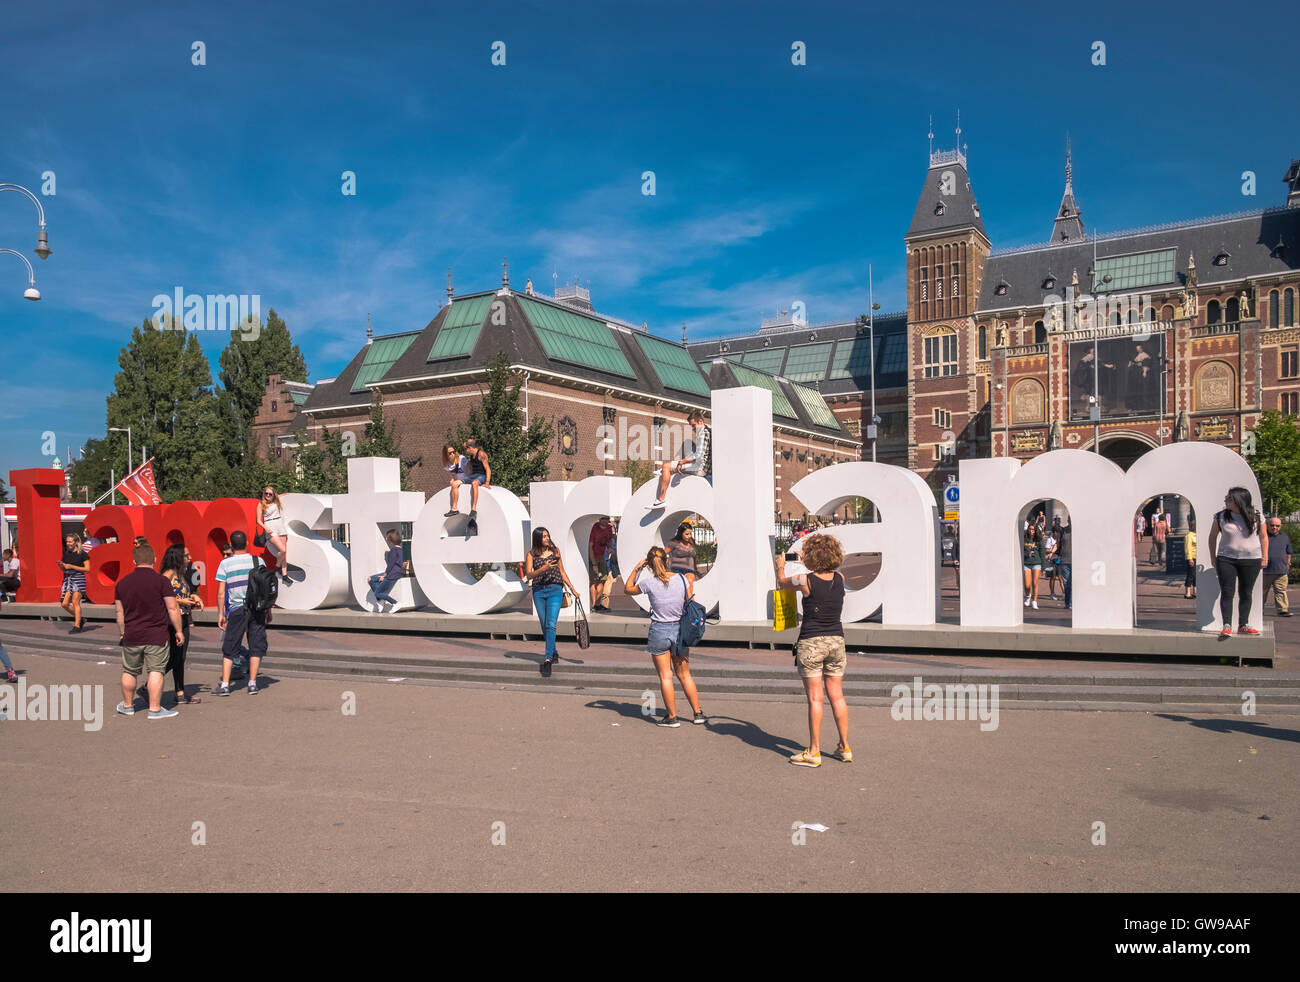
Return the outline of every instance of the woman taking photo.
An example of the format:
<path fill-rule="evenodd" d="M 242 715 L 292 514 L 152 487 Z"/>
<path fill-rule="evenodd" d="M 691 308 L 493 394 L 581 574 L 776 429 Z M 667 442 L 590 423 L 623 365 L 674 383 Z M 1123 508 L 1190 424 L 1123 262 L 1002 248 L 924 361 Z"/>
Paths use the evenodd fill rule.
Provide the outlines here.
<path fill-rule="evenodd" d="M 535 607 L 545 640 L 546 654 L 540 668 L 542 677 L 550 677 L 553 664 L 558 658 L 556 643 L 556 627 L 565 591 L 578 596 L 565 571 L 557 548 L 553 545 L 547 528 L 539 527 L 532 531 L 532 546 L 525 559 L 524 579 L 531 582 Z"/>
<path fill-rule="evenodd" d="M 668 558 L 670 572 L 683 574 L 693 589 L 697 577 L 696 550 L 693 534 L 693 523 L 688 520 L 680 523 L 674 536 L 665 546 Z"/>
<path fill-rule="evenodd" d="M 675 712 L 674 673 L 680 682 L 694 713 L 694 724 L 703 724 L 708 722 L 701 709 L 697 689 L 689 668 L 689 650 L 679 644 L 680 626 L 685 604 L 693 595 L 693 586 L 686 574 L 670 571 L 666 550 L 654 546 L 626 577 L 624 590 L 627 596 L 646 595 L 651 605 L 651 619 L 647 645 L 659 677 L 666 714 L 655 722 L 662 727 L 676 727 L 680 725 Z"/>
<path fill-rule="evenodd" d="M 1246 488 L 1232 487 L 1224 499 L 1225 508 L 1214 516 L 1208 546 L 1220 585 L 1221 637 L 1232 635 L 1231 617 L 1233 593 L 1238 595 L 1238 635 L 1260 635 L 1259 629 L 1249 625 L 1254 586 L 1267 560 L 1268 547 L 1266 526 L 1259 512 L 1253 507 L 1250 493 Z"/>
<path fill-rule="evenodd" d="M 288 530 L 284 516 L 280 498 L 273 488 L 268 486 L 264 490 L 262 497 L 258 504 L 258 522 L 263 526 L 276 553 L 278 570 L 284 583 L 289 583 L 287 554 Z"/>
<path fill-rule="evenodd" d="M 186 697 L 184 680 L 185 660 L 189 644 L 193 610 L 201 608 L 201 600 L 191 589 L 189 573 L 191 558 L 188 549 L 182 544 L 168 546 L 163 558 L 162 574 L 175 590 L 177 605 L 181 612 L 183 643 L 177 644 L 174 635 L 169 635 L 170 655 L 167 670 L 172 673 L 175 685 L 177 705 L 199 703 L 201 699 Z"/>
<path fill-rule="evenodd" d="M 89 557 L 83 550 L 81 537 L 69 534 L 65 539 L 65 548 L 62 560 L 59 565 L 65 574 L 61 590 L 62 598 L 61 606 L 74 616 L 74 626 L 68 633 L 81 633 L 83 626 L 81 607 L 81 599 L 86 589 L 85 577 L 89 570 Z"/>
<path fill-rule="evenodd" d="M 1045 559 L 1044 554 L 1044 541 L 1042 529 L 1036 522 L 1031 522 L 1024 532 L 1022 546 L 1025 597 L 1023 606 L 1038 609 L 1037 599 L 1041 574 Z"/>
<path fill-rule="evenodd" d="M 798 588 L 803 596 L 803 618 L 795 648 L 795 661 L 808 698 L 809 748 L 790 758 L 792 764 L 811 767 L 821 766 L 820 732 L 823 715 L 823 687 L 830 701 L 840 743 L 832 755 L 843 762 L 852 762 L 852 752 L 848 743 L 848 717 L 842 682 L 847 660 L 841 618 L 845 589 L 844 577 L 837 571 L 844 558 L 840 542 L 830 535 L 816 534 L 807 538 L 802 548 L 802 562 L 809 572 L 786 577 L 784 555 L 777 555 L 777 575 L 779 588 Z"/>

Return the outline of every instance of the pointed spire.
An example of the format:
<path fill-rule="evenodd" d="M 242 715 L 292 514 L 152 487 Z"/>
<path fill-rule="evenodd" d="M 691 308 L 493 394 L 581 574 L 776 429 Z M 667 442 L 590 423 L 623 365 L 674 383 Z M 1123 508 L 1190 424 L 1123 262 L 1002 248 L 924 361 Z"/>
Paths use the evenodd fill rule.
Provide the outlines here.
<path fill-rule="evenodd" d="M 682 344 L 685 345 L 687 344 L 687 327 L 685 321 L 683 321 L 682 326 Z"/>
<path fill-rule="evenodd" d="M 930 113 L 929 120 L 928 134 L 929 144 L 929 153 L 932 158 L 934 152 L 933 147 L 934 134 L 933 131 L 933 115 Z"/>
<path fill-rule="evenodd" d="M 447 275 L 447 284 L 446 288 L 447 304 L 449 307 L 453 302 L 453 285 L 452 268 L 448 266 Z"/>
<path fill-rule="evenodd" d="M 1061 203 L 1054 221 L 1051 241 L 1056 242 L 1083 240 L 1086 236 L 1081 217 L 1081 212 L 1074 196 L 1072 184 L 1072 145 L 1068 134 L 1065 161 L 1065 186 Z"/>
<path fill-rule="evenodd" d="M 509 290 L 508 258 L 503 257 L 502 268 L 503 266 L 502 287 L 503 290 Z"/>
<path fill-rule="evenodd" d="M 373 342 L 373 329 L 370 312 L 367 315 L 366 344 L 369 345 Z"/>

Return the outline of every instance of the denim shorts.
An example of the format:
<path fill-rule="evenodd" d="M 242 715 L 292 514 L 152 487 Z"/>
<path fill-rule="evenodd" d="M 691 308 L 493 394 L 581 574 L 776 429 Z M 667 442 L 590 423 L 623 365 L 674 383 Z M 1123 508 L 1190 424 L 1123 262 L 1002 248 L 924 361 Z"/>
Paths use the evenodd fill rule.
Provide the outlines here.
<path fill-rule="evenodd" d="M 670 651 L 683 657 L 688 657 L 689 649 L 682 649 L 678 653 L 678 642 L 680 627 L 679 622 L 669 622 L 651 621 L 647 644 L 647 650 L 653 655 L 662 654 Z"/>
<path fill-rule="evenodd" d="M 467 479 L 464 483 L 471 484 L 485 484 L 487 480 L 486 474 L 474 474 Z"/>

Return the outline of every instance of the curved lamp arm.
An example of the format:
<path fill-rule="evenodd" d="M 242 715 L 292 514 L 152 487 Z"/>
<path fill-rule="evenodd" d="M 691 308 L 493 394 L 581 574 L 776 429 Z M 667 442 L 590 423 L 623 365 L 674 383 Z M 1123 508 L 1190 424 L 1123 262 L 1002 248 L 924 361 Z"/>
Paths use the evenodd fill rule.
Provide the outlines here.
<path fill-rule="evenodd" d="M 9 191 L 19 192 L 29 198 L 36 208 L 38 215 L 38 243 L 35 252 L 43 259 L 48 258 L 52 250 L 49 249 L 45 217 L 43 207 L 38 197 L 25 187 L 16 184 L 0 183 L 0 192 Z"/>
<path fill-rule="evenodd" d="M 4 248 L 0 250 L 0 254 L 10 254 L 19 258 L 27 268 L 29 280 L 29 286 L 23 295 L 30 300 L 40 300 L 40 292 L 35 288 L 34 275 L 34 270 L 29 260 L 21 253 L 11 249 Z"/>

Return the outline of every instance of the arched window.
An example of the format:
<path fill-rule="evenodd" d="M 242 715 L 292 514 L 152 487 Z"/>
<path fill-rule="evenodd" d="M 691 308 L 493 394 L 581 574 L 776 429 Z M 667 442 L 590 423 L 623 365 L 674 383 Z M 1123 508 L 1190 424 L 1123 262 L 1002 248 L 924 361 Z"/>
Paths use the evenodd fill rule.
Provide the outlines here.
<path fill-rule="evenodd" d="M 1047 333 L 1043 320 L 1035 321 L 1034 330 L 1034 344 L 1043 344 L 1047 342 Z"/>
<path fill-rule="evenodd" d="M 1295 322 L 1294 317 L 1294 291 L 1288 287 L 1283 294 L 1283 322 L 1285 326 L 1293 326 Z"/>
<path fill-rule="evenodd" d="M 1145 320 L 1153 323 L 1156 321 L 1157 317 L 1156 311 L 1154 307 L 1148 307 L 1145 312 Z"/>
<path fill-rule="evenodd" d="M 1225 318 L 1227 322 L 1237 322 L 1240 318 L 1239 301 L 1237 297 L 1232 297 L 1227 301 Z"/>
<path fill-rule="evenodd" d="M 1121 317 L 1120 312 L 1117 310 L 1111 313 L 1109 322 L 1111 326 L 1121 326 Z"/>
<path fill-rule="evenodd" d="M 987 329 L 986 325 L 979 325 L 978 330 L 978 359 L 983 360 L 987 358 Z"/>
<path fill-rule="evenodd" d="M 932 378 L 957 375 L 957 335 L 951 328 L 940 327 L 933 336 L 923 338 L 924 368 L 924 378 Z"/>
<path fill-rule="evenodd" d="M 1173 305 L 1164 305 L 1161 311 L 1160 319 L 1164 322 L 1173 322 L 1175 311 Z"/>
<path fill-rule="evenodd" d="M 1221 306 L 1218 300 L 1210 300 L 1206 307 L 1206 324 L 1215 324 L 1220 321 L 1221 311 Z"/>
<path fill-rule="evenodd" d="M 1270 292 L 1269 299 L 1269 323 L 1271 327 L 1279 327 L 1279 292 L 1275 289 Z"/>
<path fill-rule="evenodd" d="M 1132 324 L 1137 320 L 1137 309 L 1134 307 L 1130 307 L 1127 313 L 1127 323 Z"/>

